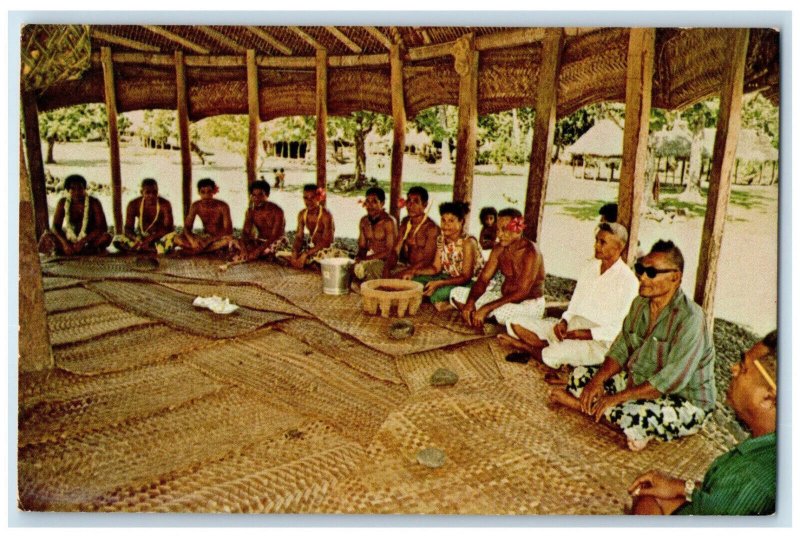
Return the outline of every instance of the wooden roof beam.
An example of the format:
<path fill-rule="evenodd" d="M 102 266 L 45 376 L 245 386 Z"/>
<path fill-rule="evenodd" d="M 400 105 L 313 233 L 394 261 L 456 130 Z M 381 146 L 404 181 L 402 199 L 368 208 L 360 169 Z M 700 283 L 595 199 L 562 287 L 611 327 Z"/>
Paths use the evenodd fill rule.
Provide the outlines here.
<path fill-rule="evenodd" d="M 389 66 L 389 53 L 382 54 L 331 56 L 327 58 L 329 67 Z M 186 67 L 245 67 L 245 61 L 243 57 L 230 55 L 194 55 L 183 57 Z M 120 64 L 139 64 L 153 66 L 174 66 L 174 57 L 166 54 L 138 53 L 113 53 L 113 62 Z M 316 64 L 315 57 L 306 56 L 302 57 L 288 57 L 256 56 L 257 67 L 295 69 L 305 69 L 314 68 Z M 100 53 L 92 53 L 92 64 L 98 66 L 101 64 Z"/>
<path fill-rule="evenodd" d="M 432 44 L 432 40 L 428 31 L 428 30 L 423 28 L 419 30 L 419 32 L 423 39 L 424 45 L 428 45 Z"/>
<path fill-rule="evenodd" d="M 128 47 L 137 50 L 147 52 L 160 52 L 160 48 L 133 40 L 107 33 L 92 27 L 91 30 L 91 37 L 103 40 L 110 43 Z"/>
<path fill-rule="evenodd" d="M 391 49 L 392 44 L 391 40 L 387 37 L 377 28 L 373 26 L 363 26 L 364 30 L 365 30 L 382 44 L 388 49 Z"/>
<path fill-rule="evenodd" d="M 287 28 L 293 32 L 306 42 L 317 50 L 323 50 L 327 48 L 315 39 L 304 31 L 298 27 L 294 26 L 288 26 Z"/>
<path fill-rule="evenodd" d="M 247 30 L 268 43 L 284 55 L 292 55 L 293 53 L 292 49 L 287 46 L 266 31 L 258 27 L 252 26 L 246 26 Z"/>
<path fill-rule="evenodd" d="M 546 28 L 521 28 L 510 30 L 500 31 L 495 33 L 487 34 L 476 37 L 476 49 L 480 51 L 484 50 L 517 46 L 529 44 L 542 41 L 545 36 Z"/>
<path fill-rule="evenodd" d="M 146 25 L 143 27 L 158 35 L 176 43 L 199 54 L 208 54 L 210 50 L 195 43 L 159 26 L 151 25 Z"/>
<path fill-rule="evenodd" d="M 207 26 L 196 26 L 194 27 L 216 42 L 231 49 L 238 53 L 245 54 L 247 49 L 235 41 L 229 38 L 220 32 Z"/>
<path fill-rule="evenodd" d="M 349 38 L 347 36 L 334 26 L 326 26 L 325 28 L 341 42 L 347 46 L 351 51 L 357 54 L 361 54 L 363 51 L 363 49 Z"/>
<path fill-rule="evenodd" d="M 401 48 L 405 45 L 403 41 L 402 36 L 397 26 L 390 26 L 389 30 L 390 30 L 392 41 L 396 44 L 400 44 Z"/>

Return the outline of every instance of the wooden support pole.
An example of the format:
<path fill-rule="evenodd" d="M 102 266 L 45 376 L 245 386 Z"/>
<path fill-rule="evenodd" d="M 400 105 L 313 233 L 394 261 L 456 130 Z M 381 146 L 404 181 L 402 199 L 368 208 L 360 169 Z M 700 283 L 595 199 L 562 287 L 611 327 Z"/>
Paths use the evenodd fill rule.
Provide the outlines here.
<path fill-rule="evenodd" d="M 23 123 L 25 134 L 25 142 L 27 154 L 27 168 L 31 184 L 33 208 L 35 219 L 35 235 L 38 239 L 49 227 L 49 218 L 47 202 L 46 181 L 42 152 L 38 118 L 38 109 L 35 96 L 32 92 L 22 92 Z"/>
<path fill-rule="evenodd" d="M 258 129 L 260 121 L 258 77 L 258 71 L 256 63 L 255 49 L 248 49 L 246 54 L 247 66 L 247 83 L 248 105 L 248 133 L 246 165 L 246 169 L 248 186 L 256 180 L 257 169 L 258 135 Z"/>
<path fill-rule="evenodd" d="M 25 167 L 22 144 L 20 139 L 19 150 L 19 187 L 20 191 L 19 212 L 19 263 L 18 306 L 19 336 L 18 340 L 19 372 L 29 372 L 54 368 L 54 360 L 51 348 L 44 299 L 43 285 L 39 255 L 37 251 L 37 236 L 35 235 L 34 208 L 31 192 L 31 183 Z"/>
<path fill-rule="evenodd" d="M 459 95 L 456 157 L 453 194 L 454 201 L 471 202 L 475 161 L 477 149 L 477 116 L 479 53 L 475 50 L 474 35 L 469 34 L 457 40 L 453 50 L 455 69 L 460 78 L 459 87 Z"/>
<path fill-rule="evenodd" d="M 708 329 L 713 332 L 714 314 L 714 299 L 723 232 L 731 188 L 730 172 L 733 164 L 741 125 L 741 114 L 745 67 L 749 37 L 749 29 L 730 29 L 731 37 L 728 60 L 723 72 L 719 113 L 713 151 L 709 189 L 696 280 L 694 299 L 704 310 Z"/>
<path fill-rule="evenodd" d="M 119 136 L 117 121 L 117 110 L 113 63 L 110 47 L 102 47 L 101 52 L 101 58 L 103 67 L 105 103 L 108 117 L 108 131 L 110 158 L 110 164 L 112 195 L 112 204 L 115 233 L 122 233 L 123 227 L 123 218 L 121 192 L 122 193 Z"/>
<path fill-rule="evenodd" d="M 176 51 L 175 55 L 177 110 L 182 171 L 182 206 L 184 218 L 188 214 L 191 203 L 192 194 L 191 141 L 189 131 L 188 102 L 188 94 L 185 73 L 184 55 L 182 51 Z"/>
<path fill-rule="evenodd" d="M 526 193 L 525 210 L 525 237 L 533 241 L 540 241 L 547 185 L 549 175 L 555 129 L 558 81 L 562 43 L 562 28 L 547 28 L 542 45 L 541 60 L 536 86 L 535 113 L 532 144 Z M 598 180 L 600 170 L 598 166 Z"/>
<path fill-rule="evenodd" d="M 630 265 L 635 259 L 639 228 L 639 219 L 645 185 L 645 177 L 654 62 L 655 36 L 655 28 L 631 28 L 630 33 L 627 60 L 625 122 L 623 138 L 623 153 L 618 200 L 618 222 L 627 228 L 629 236 L 628 243 L 622 256 Z"/>
<path fill-rule="evenodd" d="M 325 188 L 327 183 L 326 168 L 326 160 L 327 138 L 326 132 L 327 116 L 327 84 L 328 80 L 327 71 L 327 51 L 323 49 L 319 49 L 316 53 L 316 117 L 317 121 L 316 128 L 316 176 L 317 186 L 321 188 Z"/>
<path fill-rule="evenodd" d="M 404 96 L 403 64 L 401 57 L 401 50 L 399 45 L 393 44 L 390 53 L 391 75 L 391 92 L 392 100 L 393 134 L 391 165 L 390 208 L 390 214 L 400 221 L 400 209 L 398 201 L 402 195 L 402 179 L 406 124 L 406 116 Z"/>

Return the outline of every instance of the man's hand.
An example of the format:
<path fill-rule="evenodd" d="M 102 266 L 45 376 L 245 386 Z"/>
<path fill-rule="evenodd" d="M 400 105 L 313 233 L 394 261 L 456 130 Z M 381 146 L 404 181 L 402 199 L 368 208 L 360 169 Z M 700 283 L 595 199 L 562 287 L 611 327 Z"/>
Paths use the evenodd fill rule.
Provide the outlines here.
<path fill-rule="evenodd" d="M 604 393 L 604 389 L 603 384 L 596 375 L 587 383 L 580 396 L 580 401 L 581 411 L 586 414 L 593 414 L 595 408 L 599 400 Z"/>
<path fill-rule="evenodd" d="M 636 478 L 628 488 L 628 492 L 633 496 L 650 496 L 662 499 L 684 498 L 684 491 L 685 481 L 662 472 L 654 470 L 651 470 Z"/>
<path fill-rule="evenodd" d="M 601 396 L 597 399 L 593 412 L 594 418 L 596 422 L 599 422 L 603 416 L 606 410 L 621 403 L 626 400 L 620 398 L 619 394 L 612 395 L 605 395 Z"/>
<path fill-rule="evenodd" d="M 481 329 L 483 326 L 486 318 L 491 314 L 492 310 L 486 307 L 488 306 L 484 306 L 474 312 L 471 317 L 472 322 L 471 326 L 477 329 Z"/>
<path fill-rule="evenodd" d="M 470 303 L 460 304 L 458 302 L 454 302 L 459 310 L 460 310 L 462 319 L 464 320 L 466 324 L 472 326 L 472 317 L 475 312 L 475 307 L 474 303 Z"/>
<path fill-rule="evenodd" d="M 424 296 L 429 297 L 442 285 L 437 281 L 431 281 L 426 283 L 424 287 L 423 294 Z"/>
<path fill-rule="evenodd" d="M 566 337 L 568 329 L 568 325 L 566 320 L 562 319 L 554 326 L 553 331 L 556 337 L 559 341 L 563 341 Z"/>

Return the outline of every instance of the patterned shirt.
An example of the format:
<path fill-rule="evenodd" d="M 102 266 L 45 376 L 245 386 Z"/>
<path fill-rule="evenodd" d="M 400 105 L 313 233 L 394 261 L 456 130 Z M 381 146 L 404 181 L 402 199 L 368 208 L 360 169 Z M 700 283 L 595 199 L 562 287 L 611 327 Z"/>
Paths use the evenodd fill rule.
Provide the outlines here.
<path fill-rule="evenodd" d="M 746 440 L 730 451 L 720 456 L 712 463 L 704 477 L 702 485 L 693 493 L 691 502 L 682 506 L 674 515 L 762 515 L 775 513 L 776 486 L 776 433 L 771 433 Z"/>
<path fill-rule="evenodd" d="M 439 250 L 442 264 L 442 273 L 446 273 L 451 277 L 457 277 L 461 275 L 463 271 L 465 247 L 465 241 L 471 241 L 473 245 L 473 252 L 475 259 L 473 263 L 473 278 L 478 275 L 483 266 L 483 259 L 480 253 L 480 249 L 476 239 L 471 236 L 465 236 L 459 237 L 456 241 L 447 243 L 441 234 L 437 238 L 437 249 Z"/>
<path fill-rule="evenodd" d="M 615 360 L 628 372 L 630 381 L 636 386 L 648 382 L 662 394 L 674 394 L 682 397 L 707 412 L 713 410 L 716 397 L 716 391 L 714 371 L 715 351 L 712 339 L 707 330 L 702 309 L 678 289 L 670 302 L 661 312 L 651 332 L 647 333 L 650 320 L 650 300 L 639 296 L 634 299 L 620 331 L 606 355 Z"/>

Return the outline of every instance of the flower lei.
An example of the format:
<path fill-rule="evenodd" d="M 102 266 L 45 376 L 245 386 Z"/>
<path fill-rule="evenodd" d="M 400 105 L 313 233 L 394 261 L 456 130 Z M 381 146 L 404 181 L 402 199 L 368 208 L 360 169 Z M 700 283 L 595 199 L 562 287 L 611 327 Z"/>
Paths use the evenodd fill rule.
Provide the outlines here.
<path fill-rule="evenodd" d="M 429 209 L 434 205 L 431 203 L 426 207 L 425 212 L 423 218 L 420 222 L 415 228 L 412 235 L 411 233 L 412 238 L 415 237 L 418 231 L 428 218 Z M 406 230 L 402 239 L 401 243 L 404 243 L 408 237 L 411 230 L 411 222 L 410 217 L 407 223 Z M 400 199 L 403 203 L 398 205 L 400 208 L 405 207 L 405 199 Z"/>
<path fill-rule="evenodd" d="M 66 236 L 69 241 L 74 243 L 83 240 L 86 236 L 88 227 L 90 204 L 90 198 L 88 194 L 86 194 L 82 221 L 79 233 L 76 235 L 70 220 L 70 212 L 72 201 L 71 196 L 67 196 L 64 209 L 66 216 L 66 225 L 63 229 Z"/>
<path fill-rule="evenodd" d="M 524 217 L 521 216 L 517 217 L 513 217 L 510 222 L 506 226 L 506 230 L 513 233 L 518 233 L 523 231 L 525 227 Z"/>
<path fill-rule="evenodd" d="M 160 212 L 160 202 L 158 198 L 157 199 L 156 214 L 153 220 L 149 226 L 145 229 L 143 226 L 144 206 L 144 197 L 142 197 L 140 201 L 139 215 L 139 219 L 138 223 L 140 231 L 142 236 L 147 236 L 150 229 L 155 225 L 158 220 Z"/>
<path fill-rule="evenodd" d="M 314 231 L 313 231 L 309 237 L 310 248 L 314 247 L 313 239 L 316 234 L 318 230 L 321 219 L 323 212 L 323 208 L 320 204 Z M 308 209 L 305 209 L 303 217 L 304 223 L 304 229 L 307 225 Z"/>

